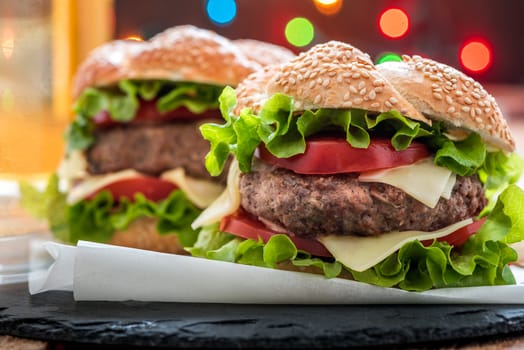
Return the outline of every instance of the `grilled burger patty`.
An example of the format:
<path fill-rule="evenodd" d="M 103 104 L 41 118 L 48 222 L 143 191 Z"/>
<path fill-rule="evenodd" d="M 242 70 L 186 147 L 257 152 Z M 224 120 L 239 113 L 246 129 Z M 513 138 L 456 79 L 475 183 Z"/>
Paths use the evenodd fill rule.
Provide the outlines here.
<path fill-rule="evenodd" d="M 271 166 L 258 161 L 250 173 L 242 174 L 240 182 L 241 204 L 244 209 L 266 223 L 271 223 L 299 236 L 309 238 L 330 234 L 341 235 L 378 235 L 386 232 L 412 230 L 431 231 L 439 229 L 478 214 L 486 204 L 481 182 L 476 176 L 466 177 L 458 177 L 450 199 L 441 198 L 435 208 L 429 208 L 396 187 L 380 183 L 369 183 L 359 182 L 356 174 L 343 174 L 326 176 L 297 174 L 288 170 Z"/>
<path fill-rule="evenodd" d="M 86 154 L 88 165 L 88 172 L 93 175 L 109 173 L 131 168 L 148 175 L 156 176 L 165 171 L 177 167 L 183 167 L 188 175 L 196 178 L 218 180 L 209 175 L 203 161 L 209 149 L 208 142 L 201 137 L 198 126 L 205 121 L 198 120 L 194 121 L 180 121 L 163 124 L 156 123 L 148 124 L 126 125 L 95 131 L 96 140 L 93 146 L 87 150 Z M 227 176 L 225 172 L 218 181 L 224 183 Z"/>

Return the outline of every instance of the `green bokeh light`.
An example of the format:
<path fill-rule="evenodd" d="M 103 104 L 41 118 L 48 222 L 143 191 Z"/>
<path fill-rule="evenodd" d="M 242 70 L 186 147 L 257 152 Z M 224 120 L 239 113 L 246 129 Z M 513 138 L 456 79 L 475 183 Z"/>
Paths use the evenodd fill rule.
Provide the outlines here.
<path fill-rule="evenodd" d="M 403 60 L 402 59 L 401 55 L 394 53 L 390 52 L 386 52 L 386 53 L 381 54 L 376 61 L 376 64 L 378 64 L 386 62 L 392 62 L 390 61 L 396 62 L 400 62 Z"/>
<path fill-rule="evenodd" d="M 293 45 L 298 47 L 302 47 L 308 45 L 313 41 L 314 35 L 314 27 L 312 23 L 307 19 L 302 17 L 296 17 L 289 21 L 286 26 L 285 31 L 285 35 L 288 42 Z"/>

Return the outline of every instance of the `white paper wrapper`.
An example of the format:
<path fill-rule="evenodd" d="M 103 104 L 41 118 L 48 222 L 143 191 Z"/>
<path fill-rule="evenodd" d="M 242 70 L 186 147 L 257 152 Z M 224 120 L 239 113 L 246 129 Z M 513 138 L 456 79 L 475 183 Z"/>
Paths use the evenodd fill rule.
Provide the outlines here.
<path fill-rule="evenodd" d="M 196 258 L 81 241 L 75 247 L 49 242 L 43 245 L 56 262 L 46 271 L 38 271 L 30 276 L 29 289 L 31 294 L 54 290 L 73 290 L 75 300 L 96 300 L 119 301 L 130 300 L 176 302 L 226 303 L 295 304 L 415 304 L 422 303 L 445 304 L 467 304 L 480 303 L 503 304 L 524 304 L 524 274 L 520 268 L 513 268 L 519 284 L 510 286 L 498 286 L 440 289 L 417 293 L 390 288 L 383 288 L 344 279 L 327 279 L 319 275 L 270 269 Z"/>

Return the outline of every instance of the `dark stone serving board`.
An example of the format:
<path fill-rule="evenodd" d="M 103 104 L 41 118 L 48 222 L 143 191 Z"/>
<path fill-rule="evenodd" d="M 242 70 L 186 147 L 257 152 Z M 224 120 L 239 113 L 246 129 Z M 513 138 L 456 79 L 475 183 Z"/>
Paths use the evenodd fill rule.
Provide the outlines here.
<path fill-rule="evenodd" d="M 127 346 L 173 347 L 191 349 L 211 347 L 217 349 L 232 348 L 243 349 L 248 348 L 327 349 L 356 347 L 399 348 L 410 346 L 430 346 L 479 342 L 524 333 L 524 305 L 390 305 L 332 306 L 280 305 L 250 305 L 137 302 L 75 302 L 70 292 L 49 292 L 33 296 L 28 295 L 26 284 L 0 286 L 0 335 L 10 335 L 65 343 L 69 342 Z"/>

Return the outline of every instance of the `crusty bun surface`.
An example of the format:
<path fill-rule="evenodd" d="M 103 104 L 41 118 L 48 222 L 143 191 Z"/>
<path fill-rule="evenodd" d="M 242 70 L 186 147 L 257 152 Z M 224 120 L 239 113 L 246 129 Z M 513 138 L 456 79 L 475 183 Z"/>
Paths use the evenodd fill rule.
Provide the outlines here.
<path fill-rule="evenodd" d="M 409 102 L 430 119 L 443 121 L 452 126 L 473 131 L 479 134 L 488 145 L 507 151 L 514 151 L 515 143 L 503 115 L 494 98 L 477 82 L 463 73 L 449 66 L 429 59 L 416 56 L 403 56 L 403 62 L 387 62 L 377 65 L 377 68 Z"/>
<path fill-rule="evenodd" d="M 356 108 L 379 112 L 397 110 L 404 115 L 416 120 L 431 124 L 428 120 L 400 95 L 388 81 L 377 71 L 368 55 L 351 45 L 335 41 L 331 41 L 326 43 L 317 45 L 288 62 L 276 67 L 272 72 L 262 71 L 253 74 L 242 83 L 237 89 L 237 95 L 241 97 L 247 95 L 243 90 L 258 91 L 257 95 L 261 98 L 253 105 L 247 105 L 255 101 L 239 98 L 236 111 L 248 106 L 255 111 L 271 96 L 276 93 L 281 93 L 293 96 L 296 111 L 324 108 Z"/>
<path fill-rule="evenodd" d="M 248 75 L 261 67 L 259 63 L 251 60 L 235 45 L 228 39 L 214 32 L 189 25 L 172 27 L 155 36 L 148 41 L 141 42 L 117 40 L 108 43 L 94 50 L 78 69 L 73 82 L 73 97 L 77 98 L 85 88 L 92 86 L 103 86 L 113 84 L 120 80 L 127 79 L 163 79 L 173 81 L 190 81 L 220 85 L 231 85 L 235 86 Z"/>
<path fill-rule="evenodd" d="M 159 235 L 156 229 L 157 219 L 147 217 L 137 219 L 130 223 L 130 224 L 126 230 L 116 232 L 108 243 L 115 245 L 161 252 L 180 254 L 188 254 L 183 248 L 179 242 L 176 234 Z"/>
<path fill-rule="evenodd" d="M 239 39 L 233 40 L 233 44 L 236 46 L 251 60 L 258 63 L 263 66 L 285 63 L 295 57 L 294 53 L 286 48 L 281 46 L 261 41 L 250 39 Z"/>

